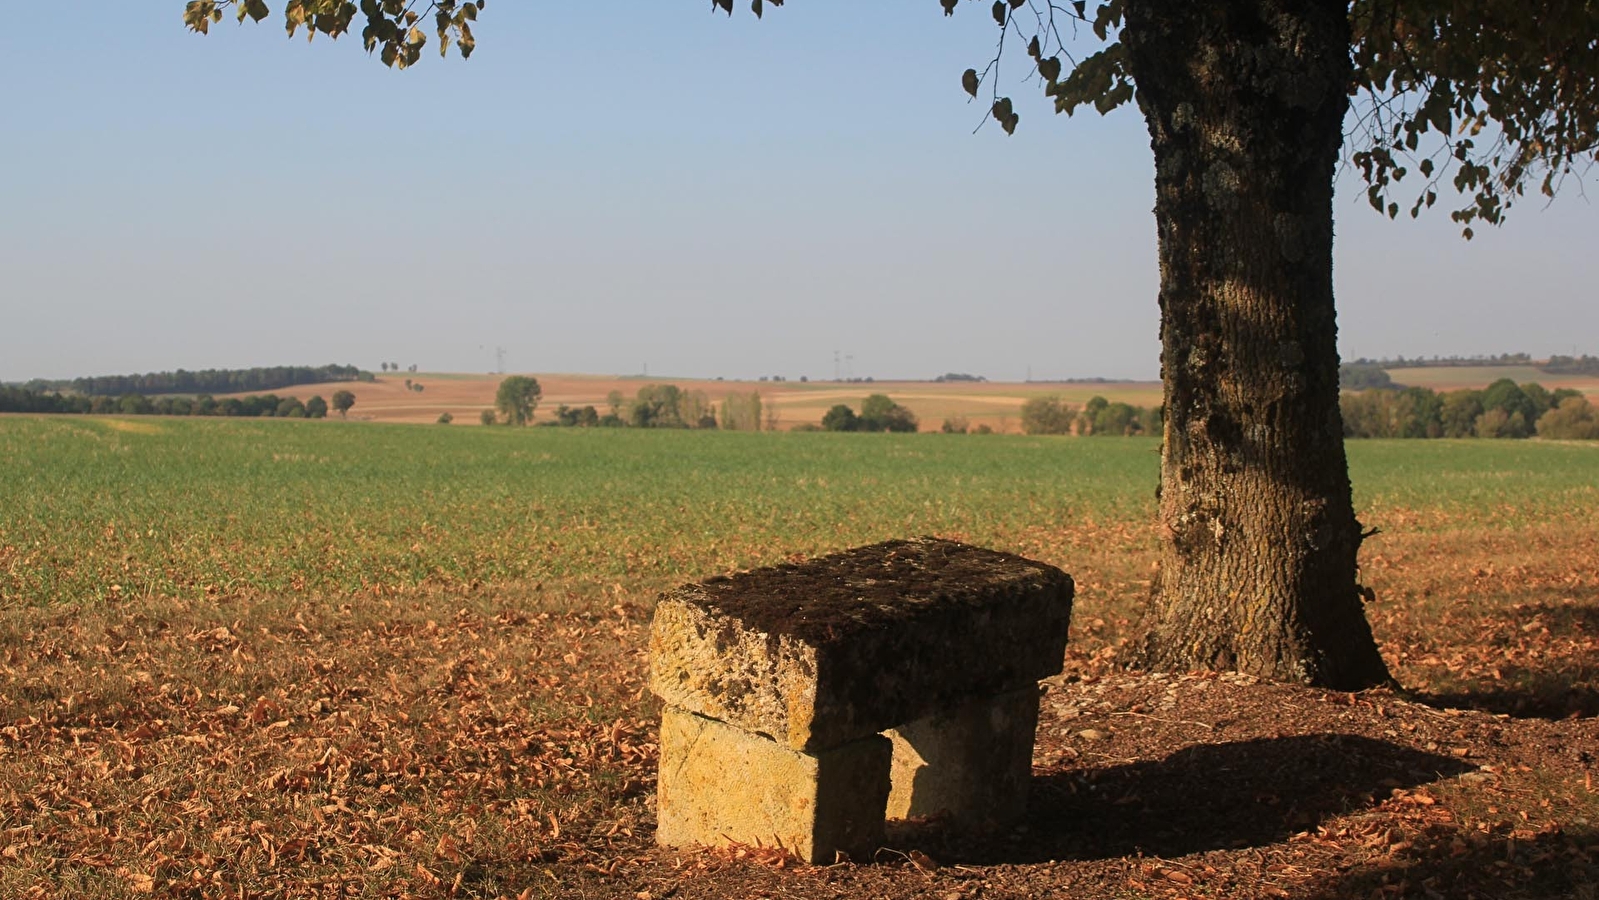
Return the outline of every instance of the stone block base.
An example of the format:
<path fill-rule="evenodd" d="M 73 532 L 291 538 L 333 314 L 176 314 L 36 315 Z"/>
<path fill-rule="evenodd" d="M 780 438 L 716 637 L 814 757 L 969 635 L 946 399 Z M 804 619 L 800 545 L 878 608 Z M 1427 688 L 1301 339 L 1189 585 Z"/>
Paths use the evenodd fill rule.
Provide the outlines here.
<path fill-rule="evenodd" d="M 1025 813 L 1039 703 L 1036 685 L 969 703 L 947 713 L 935 714 L 887 732 L 893 744 L 892 788 L 886 811 L 890 818 L 946 816 L 958 827 L 975 829 L 1002 826 L 1019 820 Z"/>
<path fill-rule="evenodd" d="M 811 863 L 832 863 L 840 850 L 859 860 L 868 858 L 882 843 L 892 749 L 889 740 L 877 734 L 814 754 L 793 750 L 772 740 L 669 705 L 663 711 L 660 742 L 657 842 L 669 847 L 714 846 L 732 843 L 782 847 Z"/>

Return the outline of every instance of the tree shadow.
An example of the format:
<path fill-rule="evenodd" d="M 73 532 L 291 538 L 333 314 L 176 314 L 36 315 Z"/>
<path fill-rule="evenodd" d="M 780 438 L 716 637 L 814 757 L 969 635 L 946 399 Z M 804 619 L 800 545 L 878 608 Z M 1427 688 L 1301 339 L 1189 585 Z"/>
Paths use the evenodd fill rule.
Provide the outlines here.
<path fill-rule="evenodd" d="M 1539 668 L 1514 665 L 1501 666 L 1501 678 L 1491 682 L 1475 682 L 1457 690 L 1411 692 L 1410 696 L 1418 702 L 1444 708 L 1474 709 L 1521 718 L 1557 719 L 1572 716 L 1599 716 L 1599 654 L 1587 652 L 1552 658 L 1546 656 Z M 1599 635 L 1599 603 L 1569 603 L 1540 602 L 1527 604 L 1517 611 L 1517 617 L 1529 623 L 1538 622 L 1555 638 L 1579 638 Z"/>
<path fill-rule="evenodd" d="M 942 862 L 989 864 L 1118 858 L 1140 854 L 1174 857 L 1204 851 L 1268 845 L 1315 826 L 1328 817 L 1371 806 L 1394 788 L 1406 788 L 1460 774 L 1470 768 L 1457 760 L 1359 736 L 1332 733 L 1190 746 L 1159 760 L 1133 762 L 1096 769 L 1073 769 L 1033 776 L 1028 813 L 1021 830 L 998 836 L 961 835 L 934 824 L 898 826 L 891 834 L 891 842 L 906 849 L 920 849 Z"/>
<path fill-rule="evenodd" d="M 1470 844 L 1450 830 L 1421 837 L 1405 854 L 1378 864 L 1363 866 L 1307 887 L 1303 900 L 1327 900 L 1381 896 L 1468 897 L 1513 897 L 1525 900 L 1596 900 L 1599 896 L 1599 866 L 1586 849 L 1599 840 L 1599 830 L 1584 828 L 1537 835 L 1529 840 L 1515 840 L 1508 835 L 1476 835 Z"/>

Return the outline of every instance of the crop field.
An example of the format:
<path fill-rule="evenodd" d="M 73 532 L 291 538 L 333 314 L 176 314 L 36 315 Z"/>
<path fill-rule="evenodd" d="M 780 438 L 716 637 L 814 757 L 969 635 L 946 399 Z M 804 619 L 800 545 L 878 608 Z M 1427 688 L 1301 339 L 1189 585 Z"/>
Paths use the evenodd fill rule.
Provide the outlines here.
<path fill-rule="evenodd" d="M 1519 384 L 1535 382 L 1549 389 L 1568 388 L 1583 392 L 1592 402 L 1599 402 L 1599 376 L 1579 374 L 1558 375 L 1546 373 L 1535 366 L 1448 366 L 1391 368 L 1386 371 L 1396 383 L 1408 386 L 1426 387 L 1438 391 L 1445 391 L 1466 388 L 1480 389 L 1501 378 L 1508 378 Z"/>
<path fill-rule="evenodd" d="M 1349 444 L 1357 507 L 1375 534 L 1361 551 L 1369 619 L 1402 691 L 1349 695 L 1200 675 L 1148 676 L 1124 672 L 1153 569 L 1155 439 L 442 427 L 335 421 L 0 416 L 0 897 L 1025 897 L 1579 896 L 1598 877 L 1599 629 L 1599 447 L 1536 441 L 1359 441 Z M 1066 673 L 1046 686 L 1027 829 L 984 840 L 918 832 L 859 865 L 797 868 L 774 847 L 685 854 L 652 846 L 656 705 L 642 685 L 649 613 L 657 591 L 713 574 L 919 533 L 950 537 L 1039 558 L 1072 572 L 1078 587 Z"/>

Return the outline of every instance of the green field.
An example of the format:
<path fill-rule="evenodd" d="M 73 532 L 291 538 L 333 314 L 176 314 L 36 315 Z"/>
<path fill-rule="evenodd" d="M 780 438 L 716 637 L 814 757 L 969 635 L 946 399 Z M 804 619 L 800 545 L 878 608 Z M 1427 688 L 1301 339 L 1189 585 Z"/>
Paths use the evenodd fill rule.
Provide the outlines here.
<path fill-rule="evenodd" d="M 521 583 L 582 595 L 655 590 L 706 574 L 893 537 L 936 533 L 1067 562 L 1051 534 L 1111 525 L 1142 526 L 1152 515 L 1159 446 L 1155 440 L 936 435 L 768 434 L 559 429 L 467 429 L 326 422 L 0 416 L 0 608 L 82 603 L 117 598 L 275 593 L 328 598 L 422 588 Z M 1599 448 L 1529 442 L 1418 441 L 1350 444 L 1356 500 L 1368 525 L 1404 521 L 1411 530 L 1465 518 L 1480 525 L 1586 519 L 1599 500 Z M 1127 540 L 1148 541 L 1135 527 Z"/>

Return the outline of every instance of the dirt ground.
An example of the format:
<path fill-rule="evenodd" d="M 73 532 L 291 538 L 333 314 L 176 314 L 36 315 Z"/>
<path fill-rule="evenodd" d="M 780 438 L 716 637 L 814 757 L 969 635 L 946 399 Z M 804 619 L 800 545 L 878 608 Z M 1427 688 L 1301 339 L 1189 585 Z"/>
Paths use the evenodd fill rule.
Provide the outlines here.
<path fill-rule="evenodd" d="M 316 608 L 246 597 L 183 608 L 130 604 L 103 612 L 57 611 L 10 619 L 0 638 L 0 897 L 295 897 L 942 898 L 1526 898 L 1592 898 L 1599 875 L 1594 769 L 1599 757 L 1599 718 L 1515 718 L 1468 690 L 1430 705 L 1381 689 L 1355 695 L 1259 682 L 1245 676 L 1135 674 L 1121 671 L 1090 608 L 1077 626 L 1065 673 L 1044 683 L 1029 810 L 1020 826 L 996 835 L 952 835 L 933 822 L 899 826 L 872 859 L 799 866 L 771 847 L 682 852 L 653 846 L 657 705 L 643 688 L 648 603 L 622 598 L 610 606 L 486 592 L 477 596 L 423 596 Z"/>

